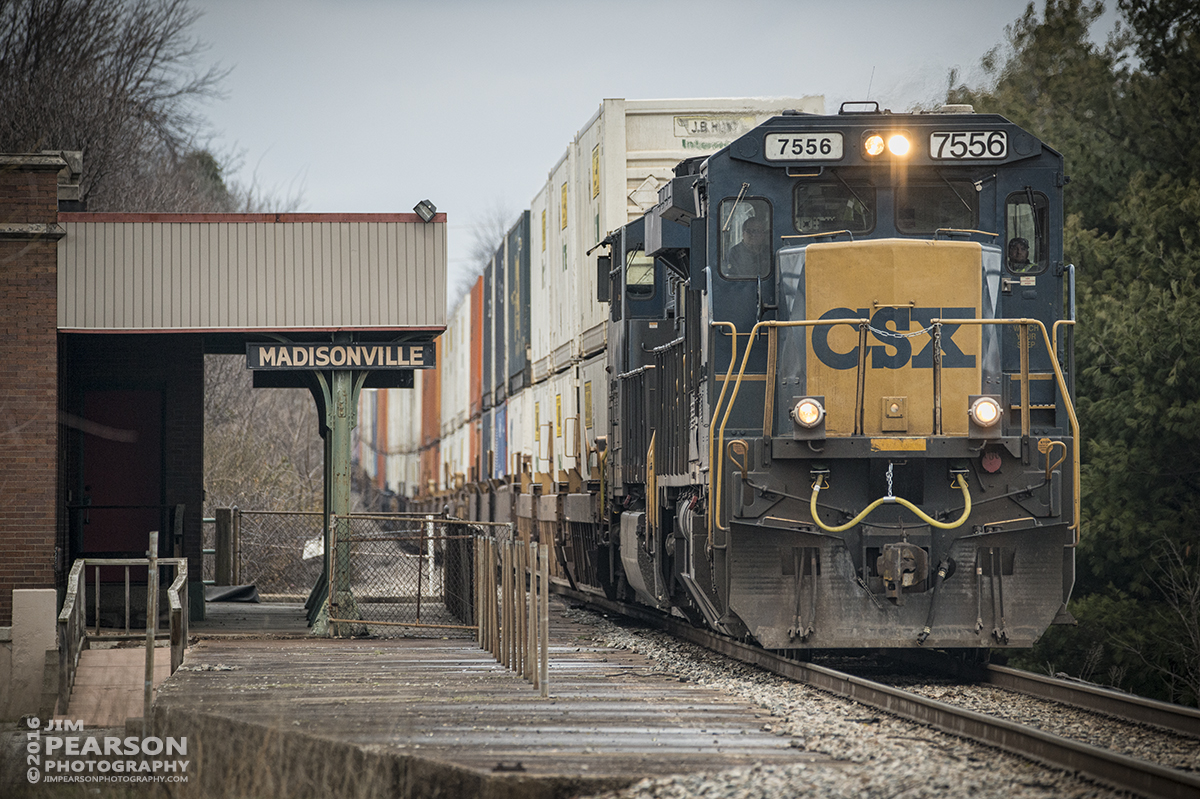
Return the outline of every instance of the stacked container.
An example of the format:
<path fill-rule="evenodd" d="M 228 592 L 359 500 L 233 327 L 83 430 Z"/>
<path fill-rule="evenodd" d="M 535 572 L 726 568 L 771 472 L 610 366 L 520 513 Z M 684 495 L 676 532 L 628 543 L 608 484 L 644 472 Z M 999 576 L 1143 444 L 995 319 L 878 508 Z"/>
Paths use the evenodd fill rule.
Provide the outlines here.
<path fill-rule="evenodd" d="M 460 483 L 488 477 L 515 480 L 524 471 L 545 486 L 596 476 L 596 439 L 608 433 L 608 379 L 604 366 L 608 305 L 597 301 L 597 245 L 613 230 L 634 219 L 657 202 L 659 188 L 672 178 L 674 166 L 684 159 L 712 153 L 769 118 L 788 110 L 822 114 L 825 106 L 821 97 L 626 101 L 605 99 L 548 173 L 547 181 L 499 245 L 481 280 L 450 317 L 450 326 L 440 340 L 438 376 L 420 375 L 413 395 L 423 404 L 440 402 L 435 423 L 428 406 L 423 408 L 421 492 L 455 489 L 455 474 Z M 381 431 L 377 416 L 362 415 L 376 420 L 370 439 L 409 435 L 391 424 Z M 398 441 L 388 441 L 387 451 L 400 449 Z"/>

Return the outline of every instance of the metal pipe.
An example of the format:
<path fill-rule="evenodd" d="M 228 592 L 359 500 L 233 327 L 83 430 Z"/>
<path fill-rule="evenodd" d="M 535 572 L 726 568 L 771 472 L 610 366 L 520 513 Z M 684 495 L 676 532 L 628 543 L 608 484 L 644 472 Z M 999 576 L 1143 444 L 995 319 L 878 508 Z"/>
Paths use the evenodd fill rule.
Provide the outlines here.
<path fill-rule="evenodd" d="M 535 644 L 536 638 L 536 629 L 538 625 L 536 601 L 536 546 L 530 543 L 522 545 L 529 581 L 525 599 L 527 626 L 524 644 L 525 650 L 523 676 L 531 682 L 535 682 L 534 665 L 537 661 Z"/>
<path fill-rule="evenodd" d="M 858 355 L 856 377 L 856 387 L 854 421 L 854 435 L 863 435 L 864 428 L 865 383 L 867 351 L 866 341 L 869 323 L 865 320 L 859 323 L 859 334 Z"/>
<path fill-rule="evenodd" d="M 1028 323 L 1023 319 L 1018 329 L 1019 335 L 1020 367 L 1020 396 L 1021 430 L 1024 463 L 1029 463 L 1028 438 L 1030 431 L 1029 406 L 1029 336 Z"/>
<path fill-rule="evenodd" d="M 540 581 L 540 636 L 541 641 L 540 656 L 540 670 L 539 685 L 541 698 L 549 698 L 548 658 L 549 646 L 549 612 L 548 608 L 549 586 L 549 546 L 543 543 L 540 547 L 539 563 Z"/>
<path fill-rule="evenodd" d="M 151 531 L 149 535 L 147 599 L 146 640 L 143 725 L 143 737 L 149 736 L 151 728 L 150 712 L 153 698 L 154 650 L 157 621 L 158 567 L 158 531 Z"/>
<path fill-rule="evenodd" d="M 765 385 L 765 397 L 763 423 L 763 439 L 768 439 L 773 435 L 774 419 L 774 406 L 777 365 L 778 333 L 778 327 L 769 327 L 768 332 L 768 354 Z"/>
<path fill-rule="evenodd" d="M 480 540 L 477 536 L 472 542 L 473 570 L 474 579 L 472 581 L 473 618 L 476 624 L 476 644 L 482 646 L 482 634 L 483 630 L 482 617 L 480 610 L 480 599 L 481 595 L 480 584 L 481 571 L 480 566 Z"/>
<path fill-rule="evenodd" d="M 501 544 L 501 598 L 502 618 L 501 622 L 502 642 L 501 663 L 507 668 L 512 668 L 512 647 L 513 643 L 512 626 L 512 596 L 513 592 L 511 563 L 512 541 L 506 541 Z"/>
<path fill-rule="evenodd" d="M 940 321 L 932 324 L 933 350 L 933 434 L 939 437 L 943 432 L 942 405 L 943 360 L 942 355 L 942 327 Z"/>

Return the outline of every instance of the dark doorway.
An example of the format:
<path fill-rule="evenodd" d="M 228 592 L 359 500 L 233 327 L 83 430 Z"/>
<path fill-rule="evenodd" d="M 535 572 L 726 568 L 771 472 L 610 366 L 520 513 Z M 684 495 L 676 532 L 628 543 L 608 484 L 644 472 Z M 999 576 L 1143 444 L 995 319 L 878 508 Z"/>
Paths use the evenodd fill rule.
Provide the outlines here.
<path fill-rule="evenodd" d="M 162 425 L 163 393 L 159 390 L 90 390 L 84 392 L 81 415 L 83 420 L 82 467 L 84 509 L 78 535 L 76 555 L 123 557 L 144 557 L 150 530 L 164 530 Z"/>

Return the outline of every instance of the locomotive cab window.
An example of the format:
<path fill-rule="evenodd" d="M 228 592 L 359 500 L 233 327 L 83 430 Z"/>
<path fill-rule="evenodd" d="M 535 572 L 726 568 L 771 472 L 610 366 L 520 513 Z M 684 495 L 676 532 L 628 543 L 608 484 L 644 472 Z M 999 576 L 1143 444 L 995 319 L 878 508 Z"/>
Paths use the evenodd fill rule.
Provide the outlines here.
<path fill-rule="evenodd" d="M 940 181 L 938 182 L 911 182 L 895 188 L 896 230 L 908 234 L 932 234 L 941 229 L 976 229 L 978 225 L 978 192 L 970 181 Z"/>
<path fill-rule="evenodd" d="M 627 257 L 626 278 L 626 292 L 631 299 L 638 300 L 644 300 L 653 297 L 655 289 L 655 258 L 646 256 L 642 249 L 628 251 Z"/>
<path fill-rule="evenodd" d="M 1039 273 L 1047 269 L 1049 244 L 1045 237 L 1048 226 L 1048 201 L 1045 195 L 1030 191 L 1011 194 L 1006 201 L 1005 224 L 1005 260 L 1008 271 L 1021 274 Z"/>
<path fill-rule="evenodd" d="M 855 185 L 835 181 L 799 182 L 793 191 L 793 220 L 796 231 L 801 234 L 821 233 L 847 230 L 853 233 L 863 233 L 875 228 L 875 188 L 865 184 Z"/>
<path fill-rule="evenodd" d="M 722 201 L 720 208 L 720 272 L 724 277 L 734 279 L 754 279 L 767 276 L 771 273 L 773 256 L 770 205 L 765 199 L 730 198 Z"/>

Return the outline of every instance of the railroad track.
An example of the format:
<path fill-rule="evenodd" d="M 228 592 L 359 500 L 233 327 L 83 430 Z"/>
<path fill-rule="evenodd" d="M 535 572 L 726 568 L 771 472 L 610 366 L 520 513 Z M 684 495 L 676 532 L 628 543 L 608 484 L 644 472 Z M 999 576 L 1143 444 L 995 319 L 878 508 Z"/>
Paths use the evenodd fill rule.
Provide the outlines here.
<path fill-rule="evenodd" d="M 1083 774 L 1110 787 L 1157 799 L 1194 799 L 1200 795 L 1200 776 L 1134 758 L 1017 723 L 978 712 L 816 664 L 802 662 L 712 633 L 638 605 L 614 602 L 590 594 L 558 588 L 564 595 L 601 610 L 636 619 L 674 636 L 733 659 L 911 721 L 1059 769 Z M 1103 689 L 990 665 L 984 672 L 981 681 L 1006 689 L 1112 716 L 1129 722 L 1152 725 L 1189 736 L 1200 737 L 1200 712 Z"/>

